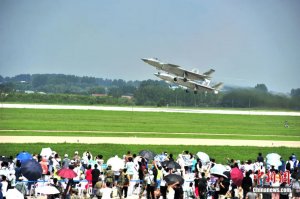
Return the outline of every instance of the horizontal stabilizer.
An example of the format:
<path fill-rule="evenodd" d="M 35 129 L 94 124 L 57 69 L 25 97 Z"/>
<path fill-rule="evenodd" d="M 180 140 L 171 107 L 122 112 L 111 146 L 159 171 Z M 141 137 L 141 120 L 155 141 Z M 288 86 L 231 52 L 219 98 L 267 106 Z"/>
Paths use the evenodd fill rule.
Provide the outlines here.
<path fill-rule="evenodd" d="M 223 83 L 221 82 L 217 84 L 212 87 L 216 90 L 219 90 L 223 87 Z"/>
<path fill-rule="evenodd" d="M 209 76 L 216 71 L 214 69 L 210 69 L 210 70 L 202 74 L 208 76 Z"/>

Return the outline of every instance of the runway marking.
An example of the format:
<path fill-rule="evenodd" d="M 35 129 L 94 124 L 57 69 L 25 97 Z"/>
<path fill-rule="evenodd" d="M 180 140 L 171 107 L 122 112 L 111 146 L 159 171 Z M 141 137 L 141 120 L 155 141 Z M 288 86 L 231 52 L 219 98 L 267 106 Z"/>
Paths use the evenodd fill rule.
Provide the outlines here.
<path fill-rule="evenodd" d="M 27 130 L 29 129 L 23 130 L 10 129 L 4 130 L 6 129 L 0 129 L 0 132 L 23 132 L 52 133 L 58 132 L 67 133 L 84 133 L 103 134 L 151 134 L 160 135 L 164 134 L 171 135 L 210 135 L 214 136 L 214 135 L 218 136 L 222 135 L 227 136 L 240 136 L 259 137 L 292 137 L 299 138 L 300 136 L 294 135 L 283 135 L 263 134 L 244 134 L 224 133 L 184 133 L 180 132 L 176 133 L 162 132 L 117 132 L 107 131 L 103 131 L 77 130 Z"/>

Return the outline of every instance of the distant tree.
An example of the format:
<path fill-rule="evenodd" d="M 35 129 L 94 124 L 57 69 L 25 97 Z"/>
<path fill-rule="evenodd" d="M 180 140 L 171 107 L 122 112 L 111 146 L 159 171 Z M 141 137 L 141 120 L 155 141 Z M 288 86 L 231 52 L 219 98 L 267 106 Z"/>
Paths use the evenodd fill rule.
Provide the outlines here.
<path fill-rule="evenodd" d="M 88 92 L 90 94 L 105 94 L 105 88 L 101 86 L 96 86 L 91 88 L 90 88 Z"/>
<path fill-rule="evenodd" d="M 13 92 L 15 87 L 14 83 L 10 82 L 6 83 L 0 84 L 0 93 L 8 93 Z"/>
<path fill-rule="evenodd" d="M 120 97 L 122 96 L 122 90 L 120 88 L 116 87 L 111 87 L 110 89 L 109 87 L 108 95 L 112 96 L 113 97 L 117 97 L 115 98 Z"/>
<path fill-rule="evenodd" d="M 300 97 L 300 88 L 296 88 L 298 89 L 292 89 L 291 92 L 291 96 L 294 97 Z"/>
<path fill-rule="evenodd" d="M 45 86 L 47 84 L 48 78 L 49 76 L 46 74 L 36 74 L 32 76 L 32 85 L 34 89 L 38 89 L 37 88 Z"/>
<path fill-rule="evenodd" d="M 266 93 L 268 92 L 267 86 L 264 84 L 257 84 L 255 87 L 256 90 Z"/>

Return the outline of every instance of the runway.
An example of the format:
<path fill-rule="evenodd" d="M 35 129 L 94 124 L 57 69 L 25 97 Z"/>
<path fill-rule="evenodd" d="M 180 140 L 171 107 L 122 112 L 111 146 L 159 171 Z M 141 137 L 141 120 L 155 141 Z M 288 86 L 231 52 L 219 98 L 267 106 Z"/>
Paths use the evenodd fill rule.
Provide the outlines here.
<path fill-rule="evenodd" d="M 210 114 L 225 114 L 248 115 L 259 115 L 282 116 L 300 116 L 300 112 L 296 112 L 272 111 L 268 111 L 246 110 L 222 110 L 200 109 L 190 109 L 168 108 L 169 107 L 161 108 L 153 108 L 133 107 L 135 106 L 129 107 L 106 106 L 94 106 L 72 105 L 53 105 L 31 104 L 7 104 L 5 103 L 0 105 L 1 108 L 17 108 L 40 109 L 61 109 L 84 110 L 94 110 L 117 111 L 125 111 L 148 112 L 158 112 L 181 113 L 187 113 Z"/>

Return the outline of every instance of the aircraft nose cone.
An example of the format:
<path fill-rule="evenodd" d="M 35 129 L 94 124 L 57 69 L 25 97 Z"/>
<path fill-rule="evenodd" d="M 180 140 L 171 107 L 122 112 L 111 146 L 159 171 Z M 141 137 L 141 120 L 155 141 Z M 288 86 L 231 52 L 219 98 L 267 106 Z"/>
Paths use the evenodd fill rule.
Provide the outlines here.
<path fill-rule="evenodd" d="M 140 59 L 145 62 L 148 60 L 145 58 Z"/>

